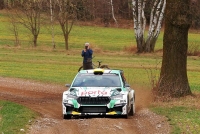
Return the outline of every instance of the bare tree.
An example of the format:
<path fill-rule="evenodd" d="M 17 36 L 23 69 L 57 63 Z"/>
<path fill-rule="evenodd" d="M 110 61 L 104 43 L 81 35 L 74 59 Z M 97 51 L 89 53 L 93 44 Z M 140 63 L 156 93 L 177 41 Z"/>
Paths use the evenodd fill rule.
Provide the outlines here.
<path fill-rule="evenodd" d="M 19 17 L 20 21 L 20 23 L 24 26 L 30 31 L 33 36 L 33 46 L 36 47 L 37 45 L 37 41 L 40 30 L 41 13 L 42 7 L 42 1 L 40 0 L 33 0 L 35 1 L 29 0 L 27 0 L 25 1 L 17 3 L 19 4 L 19 8 L 21 12 L 16 15 Z"/>
<path fill-rule="evenodd" d="M 7 10 L 11 25 L 11 30 L 14 34 L 14 38 L 15 38 L 14 42 L 15 46 L 20 46 L 20 42 L 18 34 L 18 25 L 17 22 L 18 24 L 17 19 L 15 16 L 16 15 L 11 12 L 9 11 L 11 10 Z M 15 11 L 17 10 L 12 10 Z"/>
<path fill-rule="evenodd" d="M 165 10 L 166 0 L 155 0 L 153 7 L 151 11 L 150 22 L 148 35 L 146 41 L 144 35 L 146 27 L 146 18 L 144 12 L 146 1 L 147 0 L 132 0 L 133 17 L 134 23 L 135 38 L 136 38 L 138 53 L 147 52 L 153 52 L 154 50 L 155 44 L 157 40 L 158 36 L 160 32 L 163 16 Z"/>
<path fill-rule="evenodd" d="M 68 50 L 69 48 L 68 42 L 70 31 L 71 33 L 72 27 L 76 19 L 76 1 L 74 0 L 57 0 L 56 3 L 56 7 L 57 7 L 55 11 L 55 14 L 56 18 L 58 21 L 60 25 L 64 36 L 65 42 L 65 49 Z"/>
<path fill-rule="evenodd" d="M 165 25 L 163 51 L 163 57 L 161 70 L 159 83 L 158 86 L 158 90 L 159 96 L 181 97 L 184 96 L 191 94 L 191 91 L 189 85 L 187 74 L 187 61 L 188 39 L 188 31 L 191 24 L 191 16 L 189 8 L 190 4 L 190 0 L 167 0 L 166 8 Z"/>

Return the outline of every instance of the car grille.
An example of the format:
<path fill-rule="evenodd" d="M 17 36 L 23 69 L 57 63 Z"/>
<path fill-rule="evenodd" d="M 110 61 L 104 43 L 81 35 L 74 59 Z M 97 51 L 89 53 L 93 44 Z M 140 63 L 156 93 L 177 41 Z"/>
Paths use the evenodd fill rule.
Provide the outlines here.
<path fill-rule="evenodd" d="M 110 102 L 110 98 L 108 97 L 79 97 L 77 100 L 79 104 L 81 104 L 85 105 L 83 104 L 88 105 L 104 105 L 109 103 Z"/>
<path fill-rule="evenodd" d="M 107 111 L 107 107 L 103 106 L 99 107 L 95 106 L 90 107 L 88 106 L 83 106 L 85 107 L 80 107 L 79 112 L 84 113 L 106 113 Z"/>

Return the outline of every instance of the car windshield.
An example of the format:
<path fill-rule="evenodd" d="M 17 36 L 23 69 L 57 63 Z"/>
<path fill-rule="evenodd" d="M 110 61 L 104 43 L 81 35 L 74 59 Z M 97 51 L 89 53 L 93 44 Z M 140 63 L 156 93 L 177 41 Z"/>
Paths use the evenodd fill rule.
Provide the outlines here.
<path fill-rule="evenodd" d="M 74 87 L 121 87 L 121 83 L 120 80 L 119 75 L 115 74 L 104 74 L 100 75 L 90 74 L 78 74 L 72 85 Z"/>

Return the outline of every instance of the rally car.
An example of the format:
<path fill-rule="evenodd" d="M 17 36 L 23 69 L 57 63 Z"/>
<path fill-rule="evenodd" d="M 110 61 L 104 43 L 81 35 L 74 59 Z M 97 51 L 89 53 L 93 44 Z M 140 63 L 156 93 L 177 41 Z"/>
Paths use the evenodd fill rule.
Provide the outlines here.
<path fill-rule="evenodd" d="M 129 115 L 132 116 L 135 114 L 135 93 L 133 89 L 131 89 L 124 76 L 123 70 L 102 69 L 98 68 L 96 69 L 86 70 L 82 70 L 78 72 L 71 84 L 66 84 L 68 90 L 63 92 L 62 104 L 63 114 L 63 119 L 70 119 L 73 117 L 88 116 L 92 115 L 103 116 L 115 116 L 128 118 Z"/>

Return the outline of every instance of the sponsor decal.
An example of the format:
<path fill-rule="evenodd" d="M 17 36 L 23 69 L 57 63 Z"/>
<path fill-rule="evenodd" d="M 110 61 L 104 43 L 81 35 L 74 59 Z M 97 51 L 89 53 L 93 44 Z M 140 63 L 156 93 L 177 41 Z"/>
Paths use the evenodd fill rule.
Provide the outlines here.
<path fill-rule="evenodd" d="M 98 90 L 96 91 L 85 91 L 81 92 L 81 96 L 92 95 L 105 95 L 109 94 L 105 91 Z"/>

